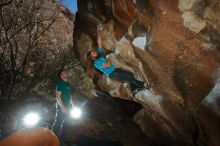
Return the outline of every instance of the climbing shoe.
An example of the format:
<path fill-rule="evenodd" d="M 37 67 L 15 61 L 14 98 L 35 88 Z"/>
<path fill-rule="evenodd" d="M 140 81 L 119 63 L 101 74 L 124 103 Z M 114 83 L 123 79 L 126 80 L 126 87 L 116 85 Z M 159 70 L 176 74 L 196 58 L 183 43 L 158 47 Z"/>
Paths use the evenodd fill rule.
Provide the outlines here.
<path fill-rule="evenodd" d="M 153 87 L 153 83 L 144 83 L 144 87 L 147 89 L 151 89 Z"/>

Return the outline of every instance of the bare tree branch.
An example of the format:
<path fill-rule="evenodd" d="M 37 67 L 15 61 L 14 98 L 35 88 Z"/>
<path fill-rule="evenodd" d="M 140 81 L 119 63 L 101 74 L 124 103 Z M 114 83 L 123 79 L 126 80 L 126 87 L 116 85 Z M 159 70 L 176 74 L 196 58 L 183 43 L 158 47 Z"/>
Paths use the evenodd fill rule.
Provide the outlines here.
<path fill-rule="evenodd" d="M 2 8 L 3 7 L 11 4 L 13 0 L 11 0 L 9 1 L 4 3 L 0 3 L 0 8 Z"/>

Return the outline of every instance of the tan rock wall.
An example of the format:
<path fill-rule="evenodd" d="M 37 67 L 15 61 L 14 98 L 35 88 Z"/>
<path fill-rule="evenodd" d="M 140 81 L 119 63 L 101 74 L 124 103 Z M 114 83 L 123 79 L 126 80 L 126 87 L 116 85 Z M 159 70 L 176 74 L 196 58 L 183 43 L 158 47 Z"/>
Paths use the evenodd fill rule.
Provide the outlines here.
<path fill-rule="evenodd" d="M 218 40 L 220 39 L 219 32 L 216 28 L 218 27 L 218 23 L 214 24 L 214 19 L 218 21 L 217 1 L 190 0 L 188 1 L 166 0 L 162 1 L 156 0 L 143 0 L 135 1 L 129 0 L 113 1 L 104 1 L 108 6 L 112 14 L 110 17 L 104 13 L 99 13 L 106 21 L 101 22 L 105 29 L 102 33 L 105 49 L 109 49 L 115 52 L 117 60 L 121 61 L 121 66 L 133 71 L 138 79 L 145 81 L 149 80 L 155 85 L 152 91 L 146 91 L 140 92 L 134 96 L 128 91 L 122 83 L 112 81 L 98 73 L 94 79 L 99 81 L 97 82 L 100 88 L 115 97 L 134 101 L 139 103 L 143 106 L 143 110 L 134 117 L 136 121 L 147 135 L 155 140 L 162 136 L 161 143 L 186 144 L 193 144 L 201 142 L 201 138 L 203 134 L 209 135 L 211 131 L 207 131 L 205 125 L 200 125 L 204 119 L 198 119 L 195 113 L 200 107 L 202 101 L 212 88 L 214 83 L 213 76 L 216 73 L 220 63 L 220 57 Z M 90 28 L 91 30 L 86 33 L 90 40 L 93 40 L 93 45 L 84 46 L 84 49 L 80 48 L 76 48 L 78 52 L 84 50 L 82 54 L 87 54 L 89 48 L 96 48 L 96 35 L 89 32 L 95 32 L 97 23 L 94 21 L 94 26 Z M 86 12 L 85 14 L 86 9 L 79 9 L 80 14 L 82 10 L 87 17 L 79 17 L 86 23 L 92 21 L 90 15 L 98 18 L 97 14 Z M 143 37 L 139 41 L 141 47 L 136 48 L 132 42 L 138 37 Z M 212 141 L 214 140 L 203 136 L 203 141 Z M 154 130 L 149 131 L 149 123 L 153 124 Z M 93 3 L 97 8 L 102 6 L 98 3 Z M 108 27 L 109 25 L 113 25 L 113 27 Z M 78 42 L 77 45 L 83 45 Z M 86 61 L 80 61 L 84 64 Z M 81 23 L 78 20 L 77 24 Z"/>

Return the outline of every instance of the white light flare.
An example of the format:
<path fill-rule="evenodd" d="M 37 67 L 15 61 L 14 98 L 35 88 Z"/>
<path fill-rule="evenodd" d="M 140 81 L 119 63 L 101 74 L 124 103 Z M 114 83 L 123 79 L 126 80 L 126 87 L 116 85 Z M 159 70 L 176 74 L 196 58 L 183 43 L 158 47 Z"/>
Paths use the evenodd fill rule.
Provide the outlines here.
<path fill-rule="evenodd" d="M 74 107 L 70 112 L 70 116 L 75 119 L 79 119 L 81 117 L 82 113 L 81 109 L 77 107 Z"/>
<path fill-rule="evenodd" d="M 33 126 L 37 124 L 39 122 L 40 118 L 38 114 L 36 113 L 28 113 L 24 118 L 23 120 L 25 125 L 29 126 Z"/>

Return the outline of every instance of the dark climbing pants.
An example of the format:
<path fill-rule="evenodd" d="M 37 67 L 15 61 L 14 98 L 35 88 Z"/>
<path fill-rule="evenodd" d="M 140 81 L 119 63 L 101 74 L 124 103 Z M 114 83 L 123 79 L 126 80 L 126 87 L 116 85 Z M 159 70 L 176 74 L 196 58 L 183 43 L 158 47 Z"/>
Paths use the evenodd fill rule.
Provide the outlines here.
<path fill-rule="evenodd" d="M 58 103 L 56 103 L 56 113 L 54 122 L 52 127 L 52 131 L 59 137 L 62 137 L 66 134 L 68 126 L 67 123 L 68 125 L 68 114 L 62 112 L 62 110 Z"/>
<path fill-rule="evenodd" d="M 134 91 L 136 89 L 144 88 L 144 82 L 140 81 L 136 79 L 135 78 L 133 73 L 122 69 L 120 68 L 116 68 L 116 70 L 112 73 L 111 73 L 109 77 L 113 80 L 121 81 L 124 82 L 128 82 L 126 83 L 130 84 L 131 88 L 131 91 Z"/>

